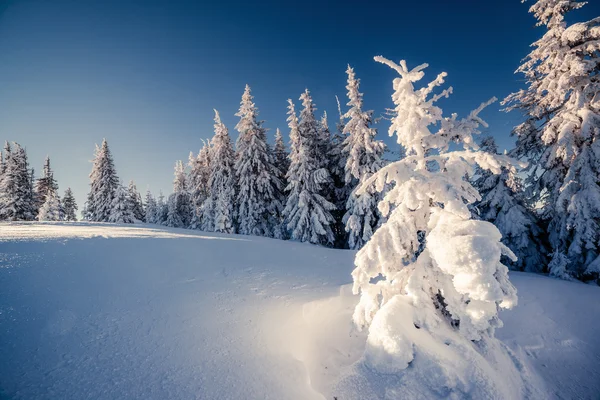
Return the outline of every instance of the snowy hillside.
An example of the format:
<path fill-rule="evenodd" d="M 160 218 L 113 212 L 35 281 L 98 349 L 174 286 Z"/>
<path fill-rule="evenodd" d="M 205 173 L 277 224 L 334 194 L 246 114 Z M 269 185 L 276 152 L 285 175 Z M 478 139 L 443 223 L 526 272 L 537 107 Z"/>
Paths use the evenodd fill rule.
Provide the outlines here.
<path fill-rule="evenodd" d="M 334 399 L 354 398 L 365 386 L 373 385 L 372 373 L 365 372 L 362 389 L 339 384 L 362 354 L 366 336 L 354 330 L 350 319 L 358 298 L 349 294 L 355 252 L 327 249 L 311 245 L 247 236 L 208 234 L 186 230 L 132 225 L 15 223 L 0 225 L 0 399 Z M 519 306 L 500 315 L 505 325 L 496 335 L 523 360 L 543 398 L 598 398 L 600 385 L 600 287 L 562 281 L 525 273 L 511 273 L 511 279 L 519 291 Z"/>

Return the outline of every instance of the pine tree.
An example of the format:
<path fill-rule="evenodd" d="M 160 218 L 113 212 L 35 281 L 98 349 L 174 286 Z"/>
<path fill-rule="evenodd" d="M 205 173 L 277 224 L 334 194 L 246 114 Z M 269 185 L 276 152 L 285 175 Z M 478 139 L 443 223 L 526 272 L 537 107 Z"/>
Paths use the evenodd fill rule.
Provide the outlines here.
<path fill-rule="evenodd" d="M 51 191 L 48 193 L 46 193 L 46 197 L 44 203 L 40 208 L 36 218 L 40 221 L 60 221 L 64 219 L 62 209 L 61 203 L 56 191 Z"/>
<path fill-rule="evenodd" d="M 288 182 L 287 190 L 288 196 L 284 214 L 292 239 L 310 243 L 332 245 L 335 239 L 331 226 L 334 222 L 331 212 L 336 207 L 327 200 L 325 191 L 331 181 L 328 170 L 323 167 L 323 155 L 319 153 L 320 138 L 319 125 L 314 116 L 315 107 L 307 89 L 301 96 L 303 107 L 299 123 L 295 112 L 293 102 L 288 100 L 289 104 L 288 121 L 290 129 L 291 147 L 290 158 L 291 162 L 287 176 Z"/>
<path fill-rule="evenodd" d="M 346 161 L 344 172 L 345 183 L 351 191 L 346 207 L 347 211 L 343 219 L 348 233 L 348 244 L 351 249 L 359 249 L 369 240 L 379 223 L 380 217 L 377 206 L 381 198 L 373 186 L 365 189 L 359 194 L 354 190 L 359 183 L 368 179 L 383 166 L 382 158 L 385 148 L 383 142 L 375 140 L 377 129 L 371 128 L 372 120 L 372 111 L 363 111 L 363 94 L 359 92 L 360 80 L 356 78 L 354 71 L 349 65 L 346 72 L 348 76 L 347 86 L 349 102 L 346 104 L 350 107 L 344 117 L 347 122 L 345 126 L 346 137 L 343 147 L 343 157 Z"/>
<path fill-rule="evenodd" d="M 0 220 L 17 221 L 26 221 L 33 220 L 35 216 L 35 206 L 32 195 L 33 191 L 30 178 L 30 171 L 26 151 L 18 143 L 14 143 L 11 147 L 7 142 L 4 149 L 4 171 L 0 180 Z"/>
<path fill-rule="evenodd" d="M 135 219 L 139 221 L 145 222 L 145 214 L 142 201 L 141 195 L 138 190 L 133 180 L 130 180 L 128 187 L 128 197 L 129 207 L 133 214 Z"/>
<path fill-rule="evenodd" d="M 515 156 L 527 158 L 530 166 L 526 183 L 531 203 L 541 204 L 543 220 L 547 226 L 550 245 L 557 260 L 550 265 L 564 265 L 567 259 L 566 273 L 578 278 L 598 278 L 600 271 L 600 162 L 600 143 L 597 139 L 600 133 L 600 104 L 598 98 L 600 83 L 598 72 L 600 68 L 600 20 L 596 18 L 590 21 L 566 25 L 565 14 L 581 7 L 586 3 L 566 0 L 539 0 L 529 9 L 537 19 L 537 25 L 547 29 L 543 37 L 533 44 L 533 49 L 517 71 L 524 74 L 528 84 L 527 88 L 511 95 L 505 101 L 508 110 L 518 109 L 526 115 L 527 119 L 512 131 L 518 136 Z"/>
<path fill-rule="evenodd" d="M 96 147 L 95 156 L 93 162 L 92 172 L 90 173 L 91 187 L 87 199 L 85 217 L 87 220 L 99 222 L 108 222 L 113 209 L 113 202 L 119 183 L 119 179 L 117 175 L 112 156 L 105 138 L 102 143 L 101 147 Z"/>
<path fill-rule="evenodd" d="M 148 189 L 145 198 L 145 222 L 151 224 L 155 224 L 159 223 L 158 212 L 158 208 L 157 203 L 152 194 Z"/>
<path fill-rule="evenodd" d="M 275 145 L 273 150 L 274 162 L 275 166 L 279 173 L 278 177 L 284 188 L 287 184 L 286 177 L 287 172 L 289 168 L 289 156 L 287 152 L 283 137 L 279 128 L 277 127 L 275 137 Z"/>
<path fill-rule="evenodd" d="M 64 213 L 64 217 L 65 221 L 77 221 L 76 211 L 79 210 L 72 192 L 70 186 L 65 192 L 62 202 Z"/>
<path fill-rule="evenodd" d="M 262 126 L 262 121 L 257 120 L 258 110 L 253 101 L 249 86 L 247 84 L 237 114 L 240 120 L 236 126 L 239 136 L 236 143 L 236 155 L 235 170 L 238 183 L 237 206 L 238 231 L 240 234 L 271 237 L 279 236 L 278 229 L 281 224 L 281 183 L 278 178 L 279 172 L 275 166 L 271 151 L 267 143 L 265 130 Z"/>
<path fill-rule="evenodd" d="M 210 197 L 210 194 L 208 182 L 210 177 L 211 165 L 211 142 L 205 143 L 195 158 L 191 152 L 189 160 L 190 172 L 190 188 L 193 211 L 193 216 L 190 225 L 190 229 L 201 229 L 205 231 L 212 231 L 212 205 L 207 201 Z"/>
<path fill-rule="evenodd" d="M 332 212 L 335 221 L 332 227 L 335 238 L 335 247 L 340 248 L 346 248 L 348 240 L 345 227 L 344 216 L 346 213 L 346 207 L 351 190 L 351 188 L 345 184 L 345 172 L 346 156 L 343 151 L 344 144 L 346 136 L 345 131 L 346 122 L 342 112 L 338 97 L 336 95 L 336 100 L 338 108 L 339 120 L 336 124 L 336 130 L 331 139 L 329 154 L 327 158 L 329 160 L 328 169 L 330 173 L 333 185 L 332 192 L 332 202 L 336 208 Z"/>
<path fill-rule="evenodd" d="M 123 185 L 119 184 L 115 193 L 112 203 L 112 207 L 108 222 L 117 223 L 134 223 L 135 219 L 133 212 L 130 207 L 131 205 L 128 196 L 128 191 Z"/>
<path fill-rule="evenodd" d="M 58 193 L 58 185 L 54 177 L 54 173 L 51 168 L 50 163 L 50 158 L 47 156 L 44 161 L 42 177 L 38 179 L 36 183 L 35 188 L 36 210 L 40 208 L 45 202 L 47 196 L 52 193 Z"/>
<path fill-rule="evenodd" d="M 472 341 L 481 342 L 484 349 L 493 338 L 494 328 L 499 325 L 498 308 L 512 308 L 516 303 L 516 291 L 508 279 L 508 269 L 500 261 L 501 254 L 511 255 L 510 250 L 500 242 L 501 234 L 491 223 L 472 219 L 467 205 L 477 199 L 477 191 L 464 179 L 476 163 L 499 174 L 502 166 L 510 168 L 510 160 L 506 157 L 477 151 L 473 139 L 480 125 L 485 124 L 479 116 L 480 111 L 492 101 L 485 103 L 471 113 L 467 119 L 458 120 L 456 115 L 444 118 L 441 109 L 435 105 L 436 101 L 449 95 L 452 90 L 445 90 L 438 94 L 431 93 L 444 82 L 445 73 L 440 74 L 435 80 L 419 89 L 415 89 L 414 84 L 423 78 L 427 63 L 408 71 L 405 60 L 398 65 L 382 57 L 375 57 L 376 61 L 386 64 L 400 74 L 392 83 L 395 91 L 392 97 L 395 106 L 390 132 L 407 151 L 409 156 L 384 167 L 359 186 L 359 193 L 373 183 L 381 191 L 386 183 L 395 183 L 379 206 L 388 219 L 356 255 L 353 292 L 362 295 L 352 318 L 359 327 L 374 327 L 369 333 L 367 357 L 373 369 L 385 371 L 401 371 L 406 369 L 417 353 L 423 363 L 436 363 L 443 376 L 433 378 L 445 382 L 451 379 L 446 372 L 452 369 L 447 360 L 433 359 L 422 347 L 437 346 L 444 348 L 452 342 L 467 343 L 457 347 L 466 351 L 479 351 L 477 346 L 470 347 Z M 416 327 L 431 341 L 425 346 L 415 344 Z M 452 142 L 463 145 L 463 151 L 448 151 Z M 483 397 L 493 396 L 480 387 Z"/>
<path fill-rule="evenodd" d="M 175 165 L 173 188 L 173 194 L 169 196 L 168 205 L 168 213 L 166 223 L 167 226 L 185 228 L 189 227 L 192 219 L 193 211 L 191 197 L 188 190 L 187 179 L 184 167 L 182 161 L 177 161 Z"/>
<path fill-rule="evenodd" d="M 235 202 L 236 196 L 235 191 L 236 185 L 234 165 L 235 161 L 235 155 L 229 135 L 226 127 L 221 120 L 218 111 L 215 110 L 214 126 L 215 134 L 213 139 L 211 171 L 210 178 L 208 184 L 210 191 L 210 202 L 212 206 L 211 220 L 215 232 L 230 233 L 235 233 L 234 221 L 235 213 Z"/>
<path fill-rule="evenodd" d="M 157 202 L 157 207 L 156 222 L 157 224 L 166 225 L 168 216 L 168 205 L 165 201 L 162 191 L 159 191 L 159 194 Z"/>
<path fill-rule="evenodd" d="M 479 167 L 478 172 L 479 177 L 473 184 L 481 196 L 481 200 L 473 204 L 480 218 L 496 225 L 502 235 L 502 242 L 515 253 L 518 259 L 514 262 L 506 257 L 502 258 L 503 263 L 514 269 L 532 272 L 543 272 L 547 263 L 545 255 L 548 253 L 541 238 L 542 234 L 536 216 L 525 206 L 520 179 L 511 169 L 503 168 L 501 174 L 494 174 Z M 498 155 L 497 147 L 493 138 L 489 137 L 482 140 L 481 150 L 494 155 Z"/>

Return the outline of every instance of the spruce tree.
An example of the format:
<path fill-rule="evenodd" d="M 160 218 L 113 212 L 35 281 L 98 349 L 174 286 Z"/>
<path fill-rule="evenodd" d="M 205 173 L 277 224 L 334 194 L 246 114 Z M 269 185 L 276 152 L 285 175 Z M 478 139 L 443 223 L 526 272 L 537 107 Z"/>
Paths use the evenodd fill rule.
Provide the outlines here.
<path fill-rule="evenodd" d="M 188 189 L 187 179 L 184 167 L 182 161 L 177 161 L 175 165 L 173 188 L 173 194 L 169 196 L 168 205 L 168 213 L 166 223 L 167 226 L 185 228 L 189 227 L 192 219 L 193 209 L 190 195 Z"/>
<path fill-rule="evenodd" d="M 33 191 L 31 186 L 30 171 L 27 156 L 25 149 L 15 142 L 11 147 L 7 142 L 4 149 L 4 172 L 0 180 L 0 220 L 17 221 L 29 221 L 34 219 L 35 215 L 35 206 L 32 195 Z"/>
<path fill-rule="evenodd" d="M 79 210 L 72 192 L 70 186 L 65 192 L 63 197 L 62 204 L 64 212 L 64 221 L 77 221 L 76 211 Z"/>
<path fill-rule="evenodd" d="M 145 198 L 145 217 L 144 222 L 151 224 L 155 224 L 159 223 L 158 220 L 158 210 L 157 203 L 149 189 L 147 192 Z"/>
<path fill-rule="evenodd" d="M 344 219 L 346 212 L 346 206 L 351 190 L 350 186 L 347 186 L 345 182 L 345 172 L 346 156 L 343 151 L 344 143 L 346 137 L 345 128 L 345 119 L 342 113 L 338 97 L 336 95 L 336 100 L 338 108 L 339 118 L 336 124 L 336 129 L 331 138 L 331 143 L 329 153 L 327 158 L 329 161 L 328 169 L 331 175 L 333 186 L 332 192 L 333 196 L 333 203 L 337 209 L 331 211 L 335 221 L 332 227 L 335 237 L 335 247 L 340 248 L 346 248 L 348 242 Z"/>
<path fill-rule="evenodd" d="M 158 196 L 157 203 L 156 224 L 166 225 L 166 223 L 168 216 L 168 205 L 165 201 L 164 195 L 163 194 L 161 189 Z"/>
<path fill-rule="evenodd" d="M 54 173 L 51 168 L 50 163 L 50 159 L 48 155 L 44 161 L 42 173 L 42 177 L 39 178 L 36 183 L 35 188 L 36 210 L 40 208 L 45 202 L 47 196 L 51 193 L 58 193 L 58 185 L 54 177 Z"/>
<path fill-rule="evenodd" d="M 240 234 L 271 237 L 280 237 L 278 230 L 281 224 L 281 183 L 278 178 L 279 172 L 275 166 L 272 154 L 266 139 L 266 133 L 261 121 L 257 120 L 258 112 L 249 88 L 247 84 L 236 116 L 241 118 L 236 127 L 239 134 L 236 144 L 236 157 L 235 168 L 238 185 L 237 202 L 237 214 L 238 230 Z"/>
<path fill-rule="evenodd" d="M 359 92 L 360 80 L 356 78 L 353 68 L 348 66 L 347 71 L 348 79 L 346 88 L 349 101 L 347 104 L 350 108 L 344 116 L 346 121 L 345 128 L 347 135 L 343 147 L 343 157 L 346 161 L 344 171 L 344 177 L 345 183 L 351 192 L 346 207 L 347 211 L 344 217 L 345 228 L 348 233 L 348 246 L 352 249 L 359 249 L 369 240 L 379 223 L 380 217 L 377 207 L 381 197 L 372 185 L 359 194 L 354 190 L 359 183 L 368 179 L 383 166 L 382 158 L 385 148 L 383 142 L 375 140 L 376 129 L 371 127 L 372 121 L 372 111 L 363 111 L 363 94 Z"/>
<path fill-rule="evenodd" d="M 128 191 L 123 185 L 119 184 L 116 191 L 112 202 L 112 206 L 111 213 L 109 217 L 108 222 L 117 223 L 134 223 L 135 219 L 131 206 L 128 195 Z"/>
<path fill-rule="evenodd" d="M 50 191 L 52 192 L 46 193 L 46 197 L 44 202 L 40 208 L 36 218 L 40 221 L 60 221 L 64 219 L 62 209 L 61 203 L 56 191 Z"/>
<path fill-rule="evenodd" d="M 210 195 L 208 182 L 210 177 L 211 163 L 211 144 L 209 140 L 208 144 L 205 142 L 197 157 L 190 153 L 189 161 L 190 171 L 190 178 L 189 180 L 193 211 L 193 215 L 190 225 L 190 229 L 201 229 L 205 231 L 212 231 L 211 205 L 209 201 Z"/>
<path fill-rule="evenodd" d="M 130 209 L 133 213 L 135 219 L 139 221 L 145 222 L 145 214 L 142 201 L 141 195 L 137 189 L 134 181 L 130 180 L 128 187 L 128 200 Z"/>
<path fill-rule="evenodd" d="M 112 156 L 106 140 L 104 139 L 101 146 L 96 148 L 92 171 L 90 174 L 90 191 L 87 198 L 85 218 L 90 221 L 103 222 L 108 221 L 113 209 L 113 202 L 117 189 L 119 186 L 119 181 Z"/>
<path fill-rule="evenodd" d="M 598 278 L 600 271 L 600 143 L 600 109 L 598 105 L 600 57 L 600 23 L 597 19 L 568 25 L 564 18 L 568 12 L 581 8 L 586 3 L 567 0 L 539 0 L 529 8 L 537 20 L 537 25 L 546 28 L 546 33 L 532 45 L 533 49 L 517 71 L 525 75 L 528 84 L 527 88 L 511 95 L 505 101 L 508 110 L 519 110 L 525 114 L 527 119 L 512 131 L 517 137 L 517 145 L 514 154 L 530 161 L 526 184 L 531 202 L 540 205 L 553 254 L 557 259 L 552 265 L 565 266 L 565 273 L 577 278 Z"/>
<path fill-rule="evenodd" d="M 214 232 L 231 233 L 235 233 L 234 220 L 235 215 L 236 183 L 234 166 L 235 162 L 235 155 L 227 128 L 221 121 L 218 111 L 215 110 L 214 126 L 215 134 L 212 140 L 212 155 L 211 172 L 208 184 L 210 191 L 210 202 L 212 206 L 211 215 L 212 224 Z"/>
<path fill-rule="evenodd" d="M 333 245 L 335 238 L 331 226 L 334 222 L 331 212 L 336 207 L 327 200 L 325 191 L 331 181 L 327 168 L 323 168 L 323 155 L 319 153 L 320 141 L 319 125 L 314 116 L 315 107 L 307 89 L 301 96 L 303 108 L 298 122 L 292 101 L 288 99 L 289 105 L 288 119 L 291 140 L 290 167 L 287 175 L 288 183 L 287 190 L 288 196 L 284 214 L 292 239 L 316 244 Z"/>

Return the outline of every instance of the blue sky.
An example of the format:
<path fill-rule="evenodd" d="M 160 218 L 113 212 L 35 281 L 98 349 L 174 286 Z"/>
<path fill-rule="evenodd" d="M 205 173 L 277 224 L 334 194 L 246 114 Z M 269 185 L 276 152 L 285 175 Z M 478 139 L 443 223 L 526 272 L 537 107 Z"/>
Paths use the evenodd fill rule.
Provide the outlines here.
<path fill-rule="evenodd" d="M 351 63 L 362 82 L 366 106 L 380 116 L 391 103 L 393 71 L 371 59 L 380 54 L 393 60 L 406 59 L 411 67 L 427 61 L 429 78 L 442 71 L 449 72 L 447 83 L 455 88 L 454 95 L 442 104 L 446 113 L 457 112 L 462 115 L 494 95 L 501 98 L 523 85 L 522 77 L 513 74 L 533 41 L 543 34 L 527 11 L 531 3 L 517 0 L 456 1 L 438 0 L 405 1 L 285 2 L 150 0 L 0 0 L 0 140 L 17 141 L 27 147 L 31 164 L 40 172 L 44 156 L 50 156 L 61 191 L 72 186 L 81 208 L 86 193 L 94 146 L 106 137 L 114 155 L 118 173 L 125 183 L 133 178 L 141 191 L 170 192 L 174 162 L 201 148 L 201 139 L 212 136 L 213 107 L 218 109 L 234 138 L 235 115 L 245 83 L 250 85 L 270 136 L 278 126 L 286 133 L 286 98 L 297 100 L 304 88 L 309 88 L 320 112 L 329 111 L 331 126 L 336 118 L 335 94 L 345 100 L 345 66 Z M 511 148 L 513 141 L 508 132 L 520 119 L 519 115 L 506 115 L 495 104 L 483 114 L 502 148 Z M 578 21 L 600 15 L 600 2 L 595 0 L 571 16 Z M 379 123 L 380 137 L 393 147 L 396 142 L 387 138 L 387 121 Z"/>

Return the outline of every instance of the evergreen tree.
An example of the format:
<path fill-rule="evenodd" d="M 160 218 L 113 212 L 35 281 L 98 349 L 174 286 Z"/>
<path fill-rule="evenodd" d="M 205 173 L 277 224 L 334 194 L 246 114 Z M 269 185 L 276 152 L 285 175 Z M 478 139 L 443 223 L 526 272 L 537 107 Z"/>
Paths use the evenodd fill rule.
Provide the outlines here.
<path fill-rule="evenodd" d="M 235 190 L 236 186 L 234 165 L 235 161 L 235 155 L 229 135 L 226 127 L 221 120 L 218 111 L 215 109 L 215 122 L 214 126 L 215 134 L 213 139 L 211 171 L 209 182 L 210 194 L 210 202 L 212 206 L 211 220 L 215 232 L 230 233 L 235 233 L 234 223 L 235 209 Z"/>
<path fill-rule="evenodd" d="M 40 208 L 37 217 L 38 221 L 60 221 L 64 219 L 62 209 L 61 203 L 56 191 L 51 191 L 48 193 L 46 193 L 46 197 L 44 203 Z"/>
<path fill-rule="evenodd" d="M 193 211 L 191 199 L 188 189 L 186 173 L 181 161 L 177 161 L 175 167 L 173 189 L 173 194 L 169 196 L 168 205 L 168 211 L 166 225 L 170 227 L 178 227 L 185 228 L 189 227 L 192 217 Z"/>
<path fill-rule="evenodd" d="M 96 147 L 95 156 L 93 162 L 92 172 L 90 173 L 91 187 L 87 198 L 85 218 L 90 221 L 103 222 L 108 222 L 113 209 L 113 202 L 117 188 L 119 187 L 119 181 L 112 156 L 105 138 L 102 143 L 101 147 Z"/>
<path fill-rule="evenodd" d="M 17 221 L 26 221 L 33 220 L 35 216 L 35 205 L 33 200 L 29 166 L 26 151 L 18 143 L 14 143 L 11 147 L 7 142 L 4 149 L 4 171 L 0 180 L 0 220 Z"/>
<path fill-rule="evenodd" d="M 64 212 L 64 219 L 67 221 L 77 221 L 76 211 L 79 210 L 72 192 L 71 188 L 67 188 L 63 197 L 62 204 Z"/>
<path fill-rule="evenodd" d="M 514 252 L 518 259 L 514 262 L 506 257 L 502 258 L 503 263 L 514 269 L 532 272 L 543 272 L 547 263 L 545 255 L 548 253 L 541 238 L 542 232 L 534 215 L 526 206 L 523 197 L 522 189 L 519 177 L 511 169 L 503 168 L 501 174 L 494 174 L 479 167 L 478 172 L 479 177 L 473 184 L 481 196 L 481 200 L 473 204 L 479 217 L 484 220 L 493 223 L 502 234 L 502 242 Z M 497 147 L 493 138 L 489 137 L 482 141 L 481 150 L 494 155 L 498 155 Z"/>
<path fill-rule="evenodd" d="M 195 158 L 191 152 L 189 160 L 190 172 L 190 187 L 193 210 L 193 216 L 190 225 L 190 229 L 201 229 L 205 231 L 212 231 L 212 219 L 211 217 L 212 207 L 209 201 L 210 195 L 208 182 L 210 177 L 211 165 L 211 143 L 205 143 Z"/>
<path fill-rule="evenodd" d="M 166 225 L 168 216 L 168 205 L 165 201 L 162 191 L 159 191 L 159 194 L 157 202 L 157 208 L 156 221 L 155 223 L 163 225 Z"/>
<path fill-rule="evenodd" d="M 372 120 L 372 111 L 363 111 L 363 94 L 359 92 L 360 80 L 356 78 L 354 71 L 349 65 L 346 72 L 348 76 L 347 86 L 349 102 L 347 104 L 350 108 L 344 116 L 346 121 L 345 130 L 348 134 L 344 142 L 343 151 L 343 157 L 346 161 L 344 179 L 347 186 L 352 192 L 349 197 L 346 207 L 347 211 L 344 217 L 345 228 L 348 233 L 348 244 L 351 249 L 359 249 L 369 240 L 379 223 L 380 217 L 377 207 L 381 199 L 373 185 L 358 193 L 354 190 L 359 183 L 368 179 L 383 166 L 382 158 L 385 148 L 383 142 L 375 140 L 376 128 L 371 128 Z"/>
<path fill-rule="evenodd" d="M 345 184 L 345 172 L 346 156 L 343 151 L 344 143 L 346 137 L 345 130 L 346 123 L 337 95 L 336 100 L 338 108 L 339 120 L 336 124 L 336 130 L 331 139 L 330 149 L 327 158 L 329 160 L 328 169 L 330 173 L 333 185 L 332 192 L 332 202 L 336 208 L 331 212 L 335 221 L 332 227 L 335 238 L 335 247 L 340 248 L 345 248 L 348 242 L 344 219 L 346 212 L 346 206 L 351 190 L 351 188 Z"/>
<path fill-rule="evenodd" d="M 331 212 L 336 207 L 327 200 L 325 191 L 331 181 L 328 170 L 324 168 L 322 159 L 326 157 L 319 153 L 320 138 L 319 125 L 314 116 L 315 107 L 307 89 L 300 97 L 304 107 L 300 115 L 300 122 L 298 122 L 292 101 L 288 99 L 289 105 L 288 119 L 291 140 L 290 167 L 287 175 L 288 185 L 286 189 L 289 193 L 284 213 L 288 228 L 291 232 L 292 239 L 305 242 L 332 245 L 335 239 L 331 226 L 334 222 Z"/>
<path fill-rule="evenodd" d="M 236 126 L 239 136 L 236 143 L 236 155 L 235 170 L 238 183 L 237 206 L 238 231 L 240 234 L 272 237 L 280 237 L 278 230 L 281 224 L 281 183 L 278 178 L 279 172 L 275 166 L 271 151 L 267 143 L 265 130 L 262 126 L 262 121 L 257 120 L 258 110 L 253 101 L 249 86 L 247 84 L 237 114 L 240 120 Z"/>
<path fill-rule="evenodd" d="M 51 168 L 50 163 L 50 158 L 47 156 L 44 161 L 42 177 L 38 179 L 35 186 L 35 190 L 36 210 L 40 208 L 45 202 L 47 196 L 51 193 L 58 193 L 58 185 L 54 177 L 54 174 Z"/>
<path fill-rule="evenodd" d="M 123 185 L 119 184 L 115 193 L 112 203 L 112 207 L 108 222 L 117 223 L 134 223 L 135 219 L 131 206 L 128 195 L 128 191 Z"/>
<path fill-rule="evenodd" d="M 566 273 L 578 278 L 597 278 L 600 272 L 600 162 L 599 156 L 600 152 L 600 107 L 597 99 L 600 88 L 600 23 L 598 18 L 568 26 L 564 14 L 582 7 L 585 3 L 567 0 L 539 0 L 529 9 L 537 19 L 537 25 L 547 29 L 543 37 L 533 44 L 533 49 L 517 71 L 525 75 L 528 84 L 527 88 L 511 95 L 505 101 L 509 110 L 518 109 L 526 115 L 527 119 L 513 130 L 518 139 L 514 154 L 519 157 L 526 157 L 529 161 L 527 185 L 531 203 L 541 204 L 542 218 L 547 226 L 550 245 L 557 260 L 550 265 L 564 266 L 567 259 Z"/>
<path fill-rule="evenodd" d="M 279 173 L 278 177 L 284 188 L 287 184 L 286 177 L 287 172 L 289 168 L 289 156 L 287 152 L 283 137 L 279 128 L 277 128 L 275 136 L 275 145 L 273 151 L 274 163 Z"/>
<path fill-rule="evenodd" d="M 158 208 L 157 203 L 152 194 L 148 189 L 145 198 L 145 219 L 144 219 L 146 223 L 155 224 L 159 223 L 158 218 Z"/>
<path fill-rule="evenodd" d="M 128 197 L 129 207 L 133 214 L 135 219 L 139 221 L 145 222 L 145 214 L 142 201 L 141 195 L 138 190 L 133 180 L 130 180 L 128 188 Z"/>

